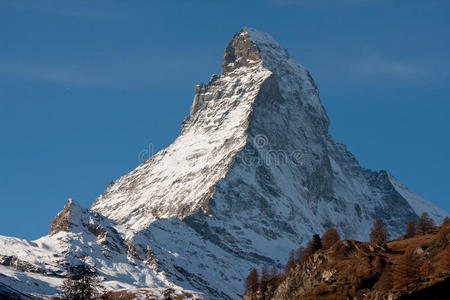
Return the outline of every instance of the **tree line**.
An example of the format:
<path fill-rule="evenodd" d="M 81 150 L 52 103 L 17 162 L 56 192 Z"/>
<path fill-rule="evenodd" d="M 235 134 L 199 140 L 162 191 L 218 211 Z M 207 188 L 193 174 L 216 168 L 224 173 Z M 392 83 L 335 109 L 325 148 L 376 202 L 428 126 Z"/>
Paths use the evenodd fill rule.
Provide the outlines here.
<path fill-rule="evenodd" d="M 311 241 L 307 243 L 306 247 L 300 246 L 296 251 L 292 250 L 290 253 L 289 258 L 284 268 L 284 274 L 289 273 L 295 266 L 304 262 L 310 256 L 321 249 L 328 249 L 341 239 L 335 227 L 331 227 L 321 236 L 318 234 L 314 234 Z M 405 284 L 418 276 L 418 274 L 424 274 L 427 270 L 427 265 L 423 266 L 420 270 L 414 253 L 406 253 L 402 258 L 400 265 L 396 269 L 394 273 L 398 283 Z M 434 227 L 435 222 L 425 211 L 416 221 L 411 220 L 406 227 L 404 238 L 411 238 L 418 234 L 425 235 L 428 231 Z M 245 282 L 245 288 L 248 289 L 260 284 L 265 283 L 280 275 L 273 266 L 271 273 L 267 276 L 267 266 L 262 266 L 260 273 L 255 267 L 250 270 Z M 369 236 L 369 240 L 374 243 L 380 245 L 386 243 L 389 239 L 389 234 L 387 225 L 380 217 L 374 223 L 370 230 Z M 450 270 L 450 247 L 448 247 L 442 258 L 443 264 Z M 444 223 L 450 222 L 449 218 L 445 217 Z"/>
<path fill-rule="evenodd" d="M 290 254 L 289 258 L 284 268 L 284 273 L 286 274 L 290 272 L 295 266 L 297 264 L 304 262 L 308 257 L 316 252 L 321 249 L 328 249 L 341 239 L 337 231 L 334 227 L 331 227 L 321 236 L 317 234 L 313 234 L 312 240 L 307 243 L 306 247 L 300 246 L 296 251 L 292 250 Z M 272 267 L 272 271 L 269 277 L 264 275 L 266 269 L 267 271 L 267 266 L 263 266 L 261 269 L 261 277 L 258 276 L 258 271 L 256 268 L 252 268 L 249 274 L 246 279 L 245 285 L 246 289 L 250 288 L 256 285 L 261 283 L 265 283 L 271 280 L 279 275 L 275 267 Z"/>

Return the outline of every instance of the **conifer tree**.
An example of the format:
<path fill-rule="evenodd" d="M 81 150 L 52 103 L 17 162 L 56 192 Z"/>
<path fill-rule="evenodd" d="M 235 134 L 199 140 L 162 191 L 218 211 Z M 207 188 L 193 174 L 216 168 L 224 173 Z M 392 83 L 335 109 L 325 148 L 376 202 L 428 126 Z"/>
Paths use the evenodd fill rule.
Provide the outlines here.
<path fill-rule="evenodd" d="M 373 242 L 377 244 L 381 244 L 387 241 L 388 237 L 388 234 L 387 227 L 383 220 L 379 218 L 375 222 L 373 226 L 370 231 L 370 238 L 371 242 Z"/>
<path fill-rule="evenodd" d="M 405 238 L 410 238 L 414 236 L 415 236 L 416 232 L 416 226 L 414 221 L 412 220 L 408 223 L 405 234 Z"/>
<path fill-rule="evenodd" d="M 433 266 L 430 262 L 429 260 L 428 260 L 423 263 L 423 264 L 420 268 L 420 273 L 422 277 L 426 277 L 432 274 L 433 270 L 434 270 Z"/>
<path fill-rule="evenodd" d="M 442 260 L 442 265 L 445 271 L 450 271 L 450 246 L 447 246 L 443 253 Z"/>
<path fill-rule="evenodd" d="M 265 264 L 261 269 L 261 280 L 260 278 L 261 283 L 265 283 L 269 281 L 270 279 L 270 275 L 268 273 L 267 267 Z"/>
<path fill-rule="evenodd" d="M 290 270 L 294 267 L 295 263 L 295 260 L 294 251 L 292 251 L 291 250 L 290 255 L 285 267 L 285 272 L 286 274 L 290 272 Z"/>
<path fill-rule="evenodd" d="M 408 288 L 410 284 L 416 280 L 420 276 L 420 271 L 416 255 L 412 251 L 408 251 L 400 260 L 399 264 L 397 266 L 394 270 L 394 276 L 396 285 L 401 287 L 404 286 Z"/>
<path fill-rule="evenodd" d="M 320 236 L 318 234 L 314 234 L 313 236 L 312 243 L 312 253 L 314 253 L 321 249 L 322 249 L 322 242 Z"/>
<path fill-rule="evenodd" d="M 429 217 L 428 213 L 424 212 L 419 219 L 417 223 L 417 230 L 424 235 L 424 234 L 434 226 L 434 220 L 430 217 Z"/>
<path fill-rule="evenodd" d="M 391 266 L 387 261 L 386 264 L 382 273 L 377 283 L 377 285 L 376 287 L 383 290 L 389 290 L 393 288 L 393 282 L 392 277 Z"/>
<path fill-rule="evenodd" d="M 271 269 L 270 273 L 269 277 L 270 275 L 270 280 L 271 280 L 277 277 L 278 273 L 277 269 L 274 265 Z"/>
<path fill-rule="evenodd" d="M 340 237 L 337 231 L 334 227 L 331 227 L 323 234 L 322 239 L 322 245 L 324 249 L 328 249 L 338 241 L 340 240 Z"/>
<path fill-rule="evenodd" d="M 297 258 L 297 262 L 300 262 L 304 260 L 304 257 L 306 253 L 306 248 L 302 246 L 299 246 L 299 247 L 296 252 Z"/>
<path fill-rule="evenodd" d="M 256 268 L 253 268 L 248 275 L 246 279 L 245 286 L 246 290 L 247 289 L 251 288 L 257 284 L 258 284 L 259 278 L 258 272 Z"/>
<path fill-rule="evenodd" d="M 307 245 L 304 252 L 304 257 L 308 257 L 309 255 L 313 254 L 313 249 L 314 247 L 312 241 L 309 241 L 307 244 Z"/>
<path fill-rule="evenodd" d="M 444 225 L 444 226 L 441 227 L 438 234 L 438 242 L 444 246 L 448 245 L 450 238 L 450 227 L 448 227 Z"/>
<path fill-rule="evenodd" d="M 446 216 L 443 221 L 443 224 L 449 224 L 450 222 L 450 218 L 447 216 Z"/>
<path fill-rule="evenodd" d="M 102 291 L 102 288 L 98 274 L 98 273 L 95 267 L 89 265 L 84 257 L 84 259 L 82 259 L 80 264 L 73 266 L 68 267 L 66 279 L 63 281 L 63 285 L 61 289 L 62 293 L 60 298 L 66 300 L 81 300 L 98 299 Z"/>

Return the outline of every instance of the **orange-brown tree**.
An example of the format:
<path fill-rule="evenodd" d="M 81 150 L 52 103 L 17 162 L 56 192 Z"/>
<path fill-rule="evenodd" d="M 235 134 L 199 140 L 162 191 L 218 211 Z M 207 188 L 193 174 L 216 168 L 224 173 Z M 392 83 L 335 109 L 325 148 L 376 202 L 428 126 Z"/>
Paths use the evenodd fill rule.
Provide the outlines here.
<path fill-rule="evenodd" d="M 302 246 L 299 246 L 299 247 L 296 252 L 297 258 L 297 262 L 300 262 L 303 258 L 305 254 L 306 248 Z"/>
<path fill-rule="evenodd" d="M 407 251 L 401 258 L 398 264 L 394 270 L 394 277 L 396 285 L 400 287 L 406 286 L 408 288 L 409 285 L 416 280 L 417 280 L 420 274 L 420 271 L 416 255 L 411 251 Z"/>
<path fill-rule="evenodd" d="M 406 238 L 410 238 L 414 236 L 415 236 L 416 232 L 416 225 L 414 221 L 412 219 L 408 224 L 406 228 L 405 237 Z"/>
<path fill-rule="evenodd" d="M 426 277 L 430 275 L 434 270 L 433 266 L 430 262 L 429 260 L 428 260 L 423 263 L 423 264 L 420 268 L 420 273 L 422 277 Z"/>
<path fill-rule="evenodd" d="M 450 222 L 450 218 L 447 216 L 446 216 L 443 221 L 443 224 L 449 224 Z"/>
<path fill-rule="evenodd" d="M 442 264 L 443 268 L 447 271 L 450 271 L 450 246 L 447 246 L 443 253 L 442 260 Z"/>
<path fill-rule="evenodd" d="M 386 263 L 386 265 L 383 272 L 382 272 L 380 277 L 377 283 L 377 288 L 384 290 L 389 290 L 393 288 L 393 283 L 392 276 L 391 267 L 389 263 Z"/>
<path fill-rule="evenodd" d="M 312 240 L 311 242 L 310 240 L 307 244 L 307 245 L 304 252 L 304 256 L 306 257 L 312 254 L 313 254 L 314 251 L 313 250 L 314 248 Z"/>
<path fill-rule="evenodd" d="M 290 272 L 290 271 L 295 265 L 295 258 L 294 251 L 292 251 L 291 250 L 290 255 L 285 267 L 285 272 L 286 274 Z"/>
<path fill-rule="evenodd" d="M 377 244 L 381 244 L 387 241 L 388 237 L 388 234 L 387 227 L 383 220 L 379 218 L 375 222 L 373 226 L 370 231 L 370 240 L 373 242 Z"/>
<path fill-rule="evenodd" d="M 340 237 L 337 231 L 334 227 L 331 227 L 323 234 L 322 239 L 322 245 L 324 249 L 328 249 L 338 241 L 340 240 Z"/>
<path fill-rule="evenodd" d="M 258 272 L 256 268 L 253 268 L 248 275 L 245 282 L 245 287 L 246 289 L 251 288 L 257 284 L 259 279 Z"/>
<path fill-rule="evenodd" d="M 307 247 L 300 246 L 297 250 L 297 262 L 299 263 L 303 263 L 312 253 L 313 246 L 311 240 L 309 243 L 308 241 Z"/>
<path fill-rule="evenodd" d="M 429 217 L 428 213 L 424 212 L 419 219 L 417 223 L 417 230 L 424 235 L 424 234 L 434 226 L 434 220 L 430 217 Z"/>
<path fill-rule="evenodd" d="M 277 277 L 278 273 L 277 269 L 274 265 L 271 269 L 269 276 L 270 276 L 270 280 L 271 280 Z"/>
<path fill-rule="evenodd" d="M 261 283 L 265 283 L 269 281 L 270 279 L 270 275 L 268 274 L 268 270 L 266 265 L 264 265 L 261 269 Z"/>

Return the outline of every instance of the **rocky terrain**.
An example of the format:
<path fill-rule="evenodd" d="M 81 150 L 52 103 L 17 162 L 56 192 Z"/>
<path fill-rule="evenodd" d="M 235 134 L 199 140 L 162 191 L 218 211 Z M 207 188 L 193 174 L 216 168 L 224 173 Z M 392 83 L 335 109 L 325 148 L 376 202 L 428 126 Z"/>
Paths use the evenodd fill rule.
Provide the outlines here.
<path fill-rule="evenodd" d="M 433 229 L 424 235 L 419 234 L 411 238 L 406 239 L 402 238 L 380 245 L 367 242 L 360 242 L 352 240 L 344 240 L 336 243 L 330 249 L 320 250 L 297 264 L 286 274 L 282 274 L 268 282 L 260 283 L 247 290 L 244 296 L 244 300 L 257 300 L 270 299 L 274 300 L 315 299 L 415 299 L 443 299 L 450 291 L 450 221 Z M 413 278 L 405 282 L 401 281 L 399 268 L 404 267 L 405 263 L 414 267 L 410 270 Z M 412 253 L 412 261 L 405 258 L 408 253 Z"/>
<path fill-rule="evenodd" d="M 221 75 L 212 75 L 209 82 L 195 86 L 195 95 L 189 114 L 182 123 L 180 135 L 171 145 L 145 161 L 134 170 L 112 182 L 87 210 L 71 199 L 51 224 L 49 235 L 33 241 L 0 236 L 0 282 L 17 290 L 42 297 L 57 293 L 67 265 L 75 264 L 85 256 L 99 271 L 108 290 L 127 290 L 146 289 L 157 298 L 164 287 L 172 286 L 180 293 L 206 299 L 240 299 L 244 291 L 243 278 L 254 265 L 282 266 L 291 250 L 307 242 L 313 233 L 323 233 L 328 227 L 335 226 L 343 238 L 366 240 L 373 220 L 383 218 L 394 236 L 403 233 L 405 223 L 426 211 L 439 223 L 449 214 L 413 193 L 386 171 L 376 172 L 363 168 L 343 144 L 335 142 L 328 132 L 329 119 L 320 101 L 318 88 L 307 70 L 297 62 L 269 35 L 250 28 L 244 28 L 231 39 L 225 50 Z"/>

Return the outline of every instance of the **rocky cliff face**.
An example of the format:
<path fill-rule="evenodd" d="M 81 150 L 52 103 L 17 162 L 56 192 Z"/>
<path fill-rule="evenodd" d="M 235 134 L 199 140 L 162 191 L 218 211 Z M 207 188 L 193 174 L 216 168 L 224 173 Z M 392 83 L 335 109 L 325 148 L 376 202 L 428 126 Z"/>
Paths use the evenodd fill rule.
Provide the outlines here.
<path fill-rule="evenodd" d="M 78 226 L 80 221 L 83 214 L 83 209 L 71 199 L 68 199 L 62 211 L 58 213 L 56 217 L 53 220 L 50 225 L 49 235 L 53 235 L 59 232 L 68 232 L 74 227 Z"/>
<path fill-rule="evenodd" d="M 290 250 L 331 226 L 338 228 L 342 237 L 366 239 L 374 219 L 384 218 L 393 236 L 403 232 L 406 222 L 427 210 L 438 222 L 448 213 L 415 195 L 385 171 L 375 172 L 362 168 L 344 145 L 334 142 L 328 131 L 329 119 L 320 101 L 318 89 L 308 71 L 297 63 L 270 35 L 245 27 L 232 38 L 225 51 L 221 74 L 212 76 L 208 83 L 197 85 L 190 112 L 183 122 L 180 135 L 172 144 L 108 186 L 103 194 L 94 201 L 90 210 L 64 208 L 52 224 L 48 243 L 63 242 L 65 248 L 76 249 L 75 254 L 93 256 L 93 263 L 100 265 L 109 287 L 158 287 L 174 282 L 179 288 L 203 292 L 206 299 L 238 299 L 243 291 L 242 279 L 252 266 L 263 264 L 281 266 Z M 4 243 L 15 243 L 33 253 L 43 251 L 40 246 L 6 238 Z M 144 263 L 148 246 L 157 259 L 158 266 L 149 266 Z M 64 259 L 73 256 L 73 252 L 63 252 Z M 75 215 L 79 216 L 79 222 L 72 220 Z M 60 255 L 57 247 L 51 250 Z"/>

